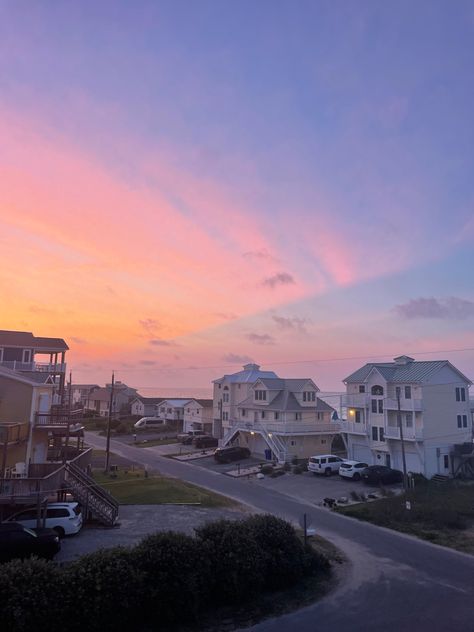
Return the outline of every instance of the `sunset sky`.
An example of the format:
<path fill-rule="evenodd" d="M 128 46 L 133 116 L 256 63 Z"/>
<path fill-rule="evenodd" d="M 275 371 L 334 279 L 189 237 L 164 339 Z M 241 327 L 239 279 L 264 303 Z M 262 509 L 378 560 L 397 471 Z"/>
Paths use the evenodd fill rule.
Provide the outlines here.
<path fill-rule="evenodd" d="M 473 2 L 402 1 L 202 0 L 69 2 L 0 0 L 0 303 L 0 329 L 30 330 L 37 336 L 63 337 L 69 344 L 68 362 L 75 382 L 105 382 L 114 368 L 117 378 L 137 387 L 207 387 L 211 380 L 252 360 L 284 377 L 312 377 L 322 390 L 341 390 L 341 380 L 366 361 L 408 354 L 418 359 L 449 359 L 472 379 L 474 374 L 474 11 Z"/>

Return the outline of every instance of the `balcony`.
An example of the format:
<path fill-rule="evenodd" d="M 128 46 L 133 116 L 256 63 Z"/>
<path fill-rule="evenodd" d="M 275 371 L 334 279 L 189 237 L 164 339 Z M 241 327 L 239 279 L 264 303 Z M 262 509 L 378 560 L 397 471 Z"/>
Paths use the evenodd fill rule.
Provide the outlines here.
<path fill-rule="evenodd" d="M 1 361 L 0 365 L 15 371 L 23 372 L 26 371 L 40 372 L 57 373 L 64 373 L 66 370 L 66 363 L 56 363 L 58 364 L 50 363 L 29 362 L 11 361 Z"/>
<path fill-rule="evenodd" d="M 355 394 L 346 394 L 342 396 L 342 405 L 348 408 L 366 408 L 369 404 L 368 405 L 369 398 L 366 393 L 361 394 L 357 393 Z"/>
<path fill-rule="evenodd" d="M 232 422 L 231 427 L 248 430 L 263 431 L 280 435 L 308 435 L 335 434 L 339 433 L 341 424 L 339 422 L 335 422 L 328 424 L 324 424 L 312 421 L 296 421 L 292 422 L 264 421 L 251 421 L 241 420 Z"/>
<path fill-rule="evenodd" d="M 83 414 L 82 408 L 74 411 L 60 412 L 61 411 L 46 413 L 37 412 L 35 415 L 35 426 L 47 428 L 67 427 L 68 425 L 76 423 L 78 416 Z"/>
<path fill-rule="evenodd" d="M 403 427 L 403 439 L 407 441 L 423 441 L 423 430 L 420 428 L 407 427 Z M 385 437 L 388 439 L 396 439 L 400 440 L 400 428 L 397 426 L 387 426 L 385 429 Z"/>
<path fill-rule="evenodd" d="M 28 440 L 29 424 L 26 422 L 20 423 L 4 423 L 0 422 L 0 445 L 14 445 Z"/>
<path fill-rule="evenodd" d="M 367 436 L 367 431 L 366 427 L 364 423 L 359 423 L 347 421 L 341 421 L 340 424 L 341 428 L 341 432 L 346 432 L 351 434 L 362 435 Z"/>
<path fill-rule="evenodd" d="M 403 412 L 418 412 L 423 410 L 423 401 L 420 399 L 406 399 L 408 400 L 400 399 L 400 410 Z M 398 410 L 398 404 L 397 399 L 389 398 L 385 398 L 384 401 L 385 408 L 388 410 Z"/>

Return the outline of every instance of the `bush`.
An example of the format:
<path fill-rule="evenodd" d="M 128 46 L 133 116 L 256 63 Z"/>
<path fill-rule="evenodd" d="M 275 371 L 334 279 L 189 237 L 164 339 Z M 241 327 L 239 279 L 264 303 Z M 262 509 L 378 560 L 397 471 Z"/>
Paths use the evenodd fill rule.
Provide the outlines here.
<path fill-rule="evenodd" d="M 83 556 L 64 570 L 63 586 L 59 593 L 63 602 L 68 600 L 71 614 L 77 609 L 77 604 L 84 604 L 87 610 L 87 629 L 99 632 L 104 629 L 125 630 L 131 625 L 135 626 L 137 622 L 137 612 L 140 612 L 144 580 L 140 567 L 136 564 L 134 550 L 117 547 L 103 550 Z M 84 621 L 76 614 L 73 618 L 78 620 L 77 630 L 83 629 Z"/>
<path fill-rule="evenodd" d="M 282 469 L 277 469 L 279 470 L 275 470 L 270 474 L 271 478 L 276 478 L 281 476 L 285 474 L 285 471 Z"/>
<path fill-rule="evenodd" d="M 291 469 L 291 467 L 289 463 L 287 462 L 285 462 L 283 466 L 283 470 L 286 472 L 289 472 Z"/>
<path fill-rule="evenodd" d="M 301 466 L 297 465 L 293 467 L 293 473 L 296 474 L 300 474 L 302 473 L 302 469 Z"/>
<path fill-rule="evenodd" d="M 116 434 L 122 435 L 127 434 L 129 433 L 129 429 L 126 423 L 120 422 L 115 429 Z"/>
<path fill-rule="evenodd" d="M 10 632 L 55 632 L 63 629 L 63 607 L 60 596 L 63 592 L 62 574 L 60 569 L 53 563 L 33 558 L 24 560 L 14 560 L 5 564 L 0 564 L 1 625 L 2 630 Z"/>
<path fill-rule="evenodd" d="M 273 465 L 269 464 L 265 464 L 260 466 L 260 472 L 266 475 L 272 473 L 274 468 L 273 469 Z"/>
<path fill-rule="evenodd" d="M 291 461 L 291 464 L 294 465 L 298 465 L 298 458 L 295 456 L 294 456 Z"/>
<path fill-rule="evenodd" d="M 238 603 L 265 589 L 265 580 L 262 553 L 245 522 L 237 522 L 225 520 L 221 520 L 206 525 L 196 530 L 197 537 L 201 544 L 200 548 L 211 564 L 212 571 L 208 579 L 208 588 L 214 603 L 223 604 Z"/>
<path fill-rule="evenodd" d="M 195 538 L 179 533 L 167 532 L 147 536 L 133 551 L 134 563 L 143 575 L 146 582 L 141 595 L 141 607 L 145 620 L 150 623 L 160 621 L 166 630 L 168 625 L 183 621 L 191 621 L 196 619 L 200 608 L 206 605 L 208 585 L 211 580 L 210 563 L 208 552 Z M 215 560 L 215 565 L 219 566 L 219 560 Z"/>
<path fill-rule="evenodd" d="M 353 490 L 351 491 L 350 492 L 350 496 L 353 501 L 358 502 L 359 500 L 359 493 Z"/>

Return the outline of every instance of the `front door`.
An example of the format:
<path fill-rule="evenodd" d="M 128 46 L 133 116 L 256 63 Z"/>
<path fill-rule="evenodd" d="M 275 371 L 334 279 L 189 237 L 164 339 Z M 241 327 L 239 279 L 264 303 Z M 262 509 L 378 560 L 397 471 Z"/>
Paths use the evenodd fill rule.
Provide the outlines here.
<path fill-rule="evenodd" d="M 387 467 L 391 467 L 391 459 L 390 454 L 387 453 L 385 456 L 385 464 Z"/>

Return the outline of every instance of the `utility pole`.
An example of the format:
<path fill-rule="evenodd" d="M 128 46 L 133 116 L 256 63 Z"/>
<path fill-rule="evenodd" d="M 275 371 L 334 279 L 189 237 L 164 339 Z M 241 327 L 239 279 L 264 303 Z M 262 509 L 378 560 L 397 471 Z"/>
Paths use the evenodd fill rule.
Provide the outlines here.
<path fill-rule="evenodd" d="M 402 422 L 401 411 L 400 397 L 401 391 L 401 387 L 396 387 L 397 405 L 397 418 L 400 435 L 402 455 L 403 471 L 403 482 L 405 493 L 407 490 L 407 472 L 406 465 L 405 448 L 404 443 Z"/>
<path fill-rule="evenodd" d="M 105 471 L 107 474 L 109 470 L 110 450 L 110 440 L 111 428 L 112 412 L 114 397 L 114 371 L 112 375 L 111 389 L 109 405 L 109 411 L 107 429 L 106 455 Z"/>

